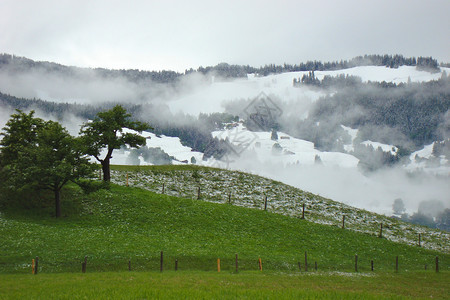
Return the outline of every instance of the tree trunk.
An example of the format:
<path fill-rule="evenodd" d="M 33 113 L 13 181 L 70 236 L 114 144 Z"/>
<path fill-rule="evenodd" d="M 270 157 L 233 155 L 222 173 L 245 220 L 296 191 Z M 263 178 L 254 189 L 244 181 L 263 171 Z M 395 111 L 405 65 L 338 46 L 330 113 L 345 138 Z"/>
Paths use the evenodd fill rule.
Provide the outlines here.
<path fill-rule="evenodd" d="M 58 189 L 54 191 L 55 197 L 55 202 L 56 218 L 62 217 L 61 216 L 61 211 L 60 194 L 60 190 Z"/>
<path fill-rule="evenodd" d="M 101 162 L 102 166 L 103 176 L 103 180 L 106 182 L 110 182 L 110 177 L 111 179 L 110 172 L 110 159 L 105 159 Z"/>

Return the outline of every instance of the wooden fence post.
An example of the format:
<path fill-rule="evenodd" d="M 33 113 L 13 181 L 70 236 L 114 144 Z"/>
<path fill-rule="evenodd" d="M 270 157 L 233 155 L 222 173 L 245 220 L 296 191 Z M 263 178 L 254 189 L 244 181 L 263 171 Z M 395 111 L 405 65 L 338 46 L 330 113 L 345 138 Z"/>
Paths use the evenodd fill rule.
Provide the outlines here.
<path fill-rule="evenodd" d="M 374 263 L 372 259 L 371 262 L 371 271 L 374 271 Z"/>
<path fill-rule="evenodd" d="M 303 203 L 302 215 L 302 219 L 306 218 L 305 217 L 305 203 Z"/>
<path fill-rule="evenodd" d="M 301 262 L 298 262 L 299 271 L 301 271 Z"/>
<path fill-rule="evenodd" d="M 418 239 L 418 246 L 421 247 L 421 235 L 419 232 Z"/>
<path fill-rule="evenodd" d="M 260 257 L 258 261 L 259 265 L 259 270 L 262 271 L 262 261 Z"/>
<path fill-rule="evenodd" d="M 267 195 L 263 195 L 265 196 L 264 201 L 264 209 L 266 212 L 267 208 Z"/>
<path fill-rule="evenodd" d="M 131 259 L 129 259 L 128 264 L 128 270 L 131 271 Z"/>
<path fill-rule="evenodd" d="M 228 203 L 231 204 L 231 190 L 228 194 Z"/>
<path fill-rule="evenodd" d="M 379 238 L 382 238 L 383 222 L 382 224 L 381 222 L 380 227 Z"/>
<path fill-rule="evenodd" d="M 439 272 L 439 260 L 438 256 L 436 256 L 435 261 L 435 266 L 436 264 L 435 268 L 436 272 Z"/>
<path fill-rule="evenodd" d="M 342 220 L 342 229 L 345 229 L 345 215 L 343 215 Z"/>
<path fill-rule="evenodd" d="M 398 256 L 396 256 L 396 260 L 395 271 L 398 272 L 398 267 L 399 265 L 398 260 Z"/>
<path fill-rule="evenodd" d="M 316 272 L 318 268 L 317 263 L 315 260 L 315 270 Z"/>
<path fill-rule="evenodd" d="M 197 200 L 200 200 L 201 196 L 201 191 L 200 186 L 198 187 Z"/>
<path fill-rule="evenodd" d="M 163 183 L 162 186 L 162 194 L 165 194 L 165 183 Z"/>
<path fill-rule="evenodd" d="M 129 184 L 129 180 L 128 171 L 126 174 L 126 185 L 128 188 Z"/>
<path fill-rule="evenodd" d="M 305 250 L 305 271 L 308 271 L 307 257 L 307 253 Z"/>
<path fill-rule="evenodd" d="M 220 268 L 221 270 L 220 265 L 220 258 L 218 258 L 217 261 L 217 268 L 218 272 L 220 272 Z"/>
<path fill-rule="evenodd" d="M 160 256 L 160 272 L 163 272 L 163 251 L 161 251 Z"/>
<path fill-rule="evenodd" d="M 84 262 L 82 264 L 82 273 L 86 273 L 87 265 L 87 256 L 84 257 Z"/>
<path fill-rule="evenodd" d="M 35 274 L 35 259 L 32 259 L 32 274 Z"/>
<path fill-rule="evenodd" d="M 39 258 L 40 257 L 36 256 L 35 261 L 35 273 L 34 273 L 35 275 L 38 274 L 39 260 Z"/>
<path fill-rule="evenodd" d="M 175 262 L 175 271 L 179 270 L 178 269 L 178 259 L 176 259 Z"/>
<path fill-rule="evenodd" d="M 238 272 L 238 255 L 236 252 L 235 259 L 236 273 Z"/>

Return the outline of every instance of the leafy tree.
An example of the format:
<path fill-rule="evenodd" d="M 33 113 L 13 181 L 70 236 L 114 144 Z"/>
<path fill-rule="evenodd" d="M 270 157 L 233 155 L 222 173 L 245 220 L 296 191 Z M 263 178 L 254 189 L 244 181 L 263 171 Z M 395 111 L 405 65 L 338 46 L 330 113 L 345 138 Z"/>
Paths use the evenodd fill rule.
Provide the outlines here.
<path fill-rule="evenodd" d="M 120 105 L 117 105 L 108 111 L 99 112 L 93 121 L 84 124 L 80 132 L 82 140 L 88 154 L 93 156 L 102 164 L 103 178 L 105 182 L 110 182 L 110 161 L 114 150 L 126 145 L 130 147 L 138 147 L 146 144 L 146 139 L 138 134 L 122 131 L 126 128 L 140 132 L 150 128 L 149 124 L 130 120 L 131 115 Z M 106 155 L 102 158 L 100 157 L 102 150 L 106 150 Z"/>
<path fill-rule="evenodd" d="M 1 143 L 1 152 L 0 156 L 2 177 L 5 181 L 7 188 L 14 190 L 19 190 L 26 187 L 30 187 L 37 190 L 46 189 L 54 192 L 55 202 L 55 214 L 57 218 L 61 216 L 61 205 L 60 192 L 63 186 L 67 183 L 92 174 L 92 166 L 80 147 L 78 139 L 71 136 L 66 129 L 57 122 L 44 120 L 34 117 L 34 110 L 27 114 L 18 110 L 6 124 Z"/>

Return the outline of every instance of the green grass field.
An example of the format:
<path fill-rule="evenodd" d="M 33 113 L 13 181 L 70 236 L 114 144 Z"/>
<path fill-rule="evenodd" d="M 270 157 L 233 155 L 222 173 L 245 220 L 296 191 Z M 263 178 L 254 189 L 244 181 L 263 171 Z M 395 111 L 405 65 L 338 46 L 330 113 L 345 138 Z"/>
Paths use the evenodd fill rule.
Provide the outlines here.
<path fill-rule="evenodd" d="M 428 298 L 439 299 L 448 299 L 450 284 L 448 273 L 432 273 L 418 272 L 395 274 L 390 273 L 364 274 L 321 273 L 263 272 L 249 271 L 237 274 L 233 274 L 229 272 L 170 271 L 165 273 L 151 272 L 109 272 L 80 274 L 70 273 L 27 275 L 22 274 L 6 275 L 0 274 L 0 299 L 424 299 Z"/>
<path fill-rule="evenodd" d="M 85 196 L 77 186 L 68 186 L 63 193 L 62 204 L 63 218 L 53 218 L 53 207 L 49 204 L 37 209 L 1 209 L 0 218 L 0 299 L 29 298 L 121 298 L 237 298 L 307 298 L 354 299 L 383 297 L 410 296 L 444 298 L 449 292 L 450 257 L 448 253 L 394 242 L 386 239 L 333 226 L 318 224 L 297 218 L 261 210 L 163 195 L 137 188 L 113 185 L 109 190 L 101 190 Z M 31 276 L 31 260 L 39 255 L 39 275 Z M 81 263 L 87 255 L 87 274 L 81 274 Z M 164 251 L 164 272 L 160 274 L 160 251 Z M 440 273 L 434 271 L 435 256 L 439 257 Z M 304 269 L 304 252 L 308 253 L 308 273 Z M 235 253 L 239 258 L 239 273 L 235 275 Z M 263 272 L 258 271 L 258 258 L 262 258 Z M 395 257 L 399 257 L 399 272 L 395 272 Z M 217 273 L 217 258 L 221 259 L 221 273 Z M 355 272 L 355 258 L 358 254 L 358 272 Z M 178 272 L 174 271 L 175 259 L 178 259 Z M 370 260 L 374 261 L 374 273 L 370 269 Z M 127 271 L 130 260 L 132 271 Z M 313 269 L 317 261 L 318 271 Z M 300 261 L 302 269 L 297 268 Z"/>

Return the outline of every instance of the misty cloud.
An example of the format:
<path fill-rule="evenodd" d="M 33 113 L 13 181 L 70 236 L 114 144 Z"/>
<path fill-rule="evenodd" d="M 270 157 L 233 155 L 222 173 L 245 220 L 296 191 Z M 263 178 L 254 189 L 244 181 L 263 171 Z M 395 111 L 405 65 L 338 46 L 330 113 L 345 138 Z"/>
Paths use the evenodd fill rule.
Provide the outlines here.
<path fill-rule="evenodd" d="M 161 89 L 155 84 L 139 85 L 130 81 L 123 77 L 107 78 L 103 78 L 90 69 L 81 69 L 78 73 L 72 74 L 66 74 L 59 72 L 51 72 L 47 70 L 36 69 L 26 70 L 26 72 L 19 71 L 2 68 L 0 71 L 0 91 L 19 97 L 28 98 L 35 98 L 60 103 L 64 103 L 97 104 L 107 102 L 141 102 L 151 100 Z"/>

